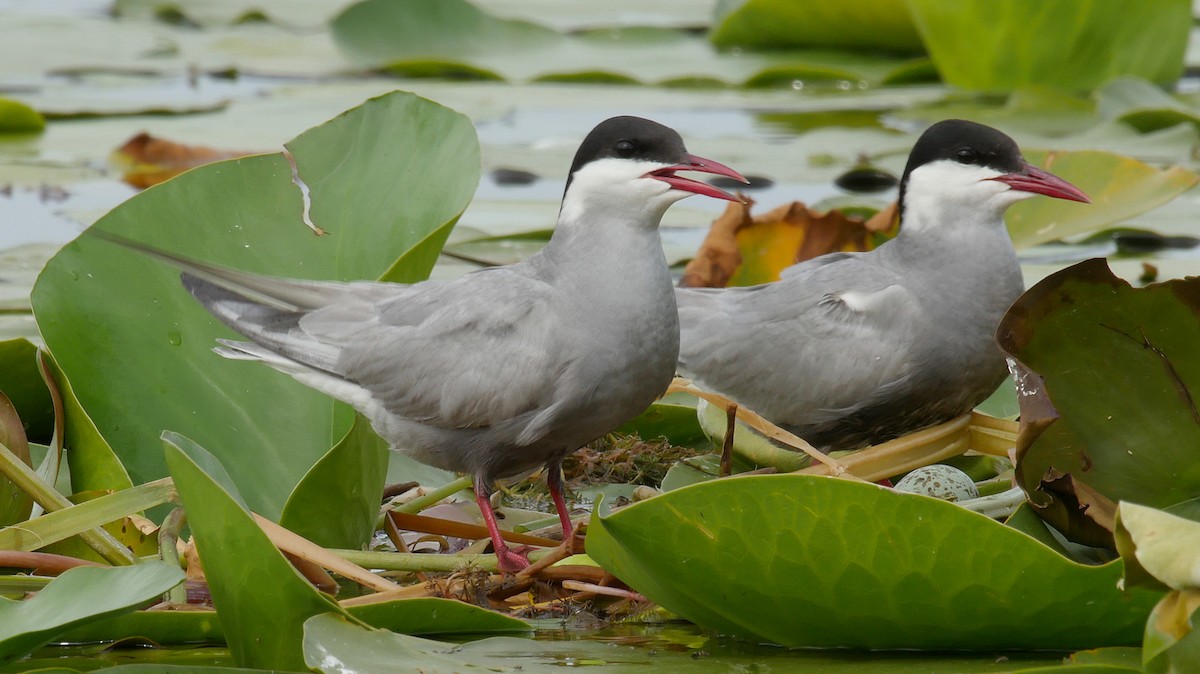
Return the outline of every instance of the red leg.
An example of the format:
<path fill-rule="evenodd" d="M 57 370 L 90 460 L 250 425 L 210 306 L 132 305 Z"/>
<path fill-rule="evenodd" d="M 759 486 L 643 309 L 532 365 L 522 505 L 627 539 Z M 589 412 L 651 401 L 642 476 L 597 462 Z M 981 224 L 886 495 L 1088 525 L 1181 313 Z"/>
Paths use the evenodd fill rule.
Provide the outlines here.
<path fill-rule="evenodd" d="M 484 518 L 498 560 L 500 572 L 507 573 L 516 573 L 529 565 L 529 561 L 525 555 L 510 549 L 503 539 L 490 502 L 491 491 L 489 482 L 481 475 L 475 475 L 474 480 L 474 489 L 477 503 Z"/>
<path fill-rule="evenodd" d="M 547 484 L 558 514 L 563 531 L 563 542 L 570 542 L 573 535 L 574 530 L 562 491 L 562 470 L 560 461 L 556 461 L 547 465 Z"/>

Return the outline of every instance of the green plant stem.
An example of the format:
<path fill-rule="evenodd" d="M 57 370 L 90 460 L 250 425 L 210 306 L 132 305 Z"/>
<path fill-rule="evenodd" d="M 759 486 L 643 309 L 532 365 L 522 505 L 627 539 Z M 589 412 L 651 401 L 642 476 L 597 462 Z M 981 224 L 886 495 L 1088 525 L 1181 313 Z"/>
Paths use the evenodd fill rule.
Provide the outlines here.
<path fill-rule="evenodd" d="M 364 568 L 384 570 L 401 571 L 453 572 L 469 566 L 489 571 L 498 571 L 497 558 L 492 554 L 432 554 L 377 552 L 339 549 L 331 549 L 330 552 Z M 530 561 L 536 561 L 553 550 L 535 550 L 529 554 Z"/>
<path fill-rule="evenodd" d="M 5 594 L 20 594 L 39 591 L 55 579 L 54 577 L 21 575 L 9 575 L 7 576 L 0 576 L 0 595 Z"/>
<path fill-rule="evenodd" d="M 384 525 L 383 519 L 389 510 L 412 514 L 417 514 L 422 510 L 462 490 L 470 487 L 473 481 L 467 476 L 461 476 L 444 486 L 396 507 L 385 506 L 381 511 L 375 523 L 376 530 L 381 529 Z"/>
<path fill-rule="evenodd" d="M 27 465 L 4 444 L 0 442 L 0 472 L 10 479 L 13 483 L 47 511 L 60 510 L 74 505 L 64 496 L 40 478 L 34 470 Z"/>
<path fill-rule="evenodd" d="M 4 444 L 0 442 L 0 471 L 21 489 L 27 493 L 48 513 L 74 507 L 76 506 L 39 477 L 36 472 L 22 461 Z M 112 565 L 129 565 L 137 563 L 137 557 L 113 536 L 99 526 L 78 532 L 81 539 Z M 49 544 L 49 540 L 41 545 Z"/>
<path fill-rule="evenodd" d="M 186 511 L 180 507 L 176 507 L 168 515 L 160 526 L 158 538 L 160 559 L 185 571 L 183 560 L 178 550 L 177 544 L 181 530 L 186 522 Z M 187 604 L 186 586 L 179 584 L 167 592 L 165 599 L 169 603 L 178 605 Z"/>

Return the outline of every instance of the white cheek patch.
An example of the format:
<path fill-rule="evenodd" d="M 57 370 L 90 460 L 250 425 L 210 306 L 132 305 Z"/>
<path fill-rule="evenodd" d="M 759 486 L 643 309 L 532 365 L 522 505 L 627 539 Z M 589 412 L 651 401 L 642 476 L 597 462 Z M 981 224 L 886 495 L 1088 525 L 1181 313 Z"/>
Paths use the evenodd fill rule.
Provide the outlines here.
<path fill-rule="evenodd" d="M 960 164 L 950 160 L 940 160 L 923 165 L 910 173 L 905 193 L 904 227 L 913 232 L 944 224 L 953 225 L 967 221 L 999 219 L 1007 206 L 1033 195 L 1028 193 L 1012 190 L 1008 184 L 993 179 L 1005 174 L 997 170 L 981 166 Z"/>
<path fill-rule="evenodd" d="M 581 217 L 586 213 L 620 213 L 634 210 L 641 212 L 647 207 L 649 202 L 666 194 L 672 188 L 664 181 L 643 177 L 648 173 L 667 165 L 661 163 L 612 158 L 606 158 L 590 162 L 575 172 L 564 196 L 560 213 L 560 220 L 574 220 Z"/>

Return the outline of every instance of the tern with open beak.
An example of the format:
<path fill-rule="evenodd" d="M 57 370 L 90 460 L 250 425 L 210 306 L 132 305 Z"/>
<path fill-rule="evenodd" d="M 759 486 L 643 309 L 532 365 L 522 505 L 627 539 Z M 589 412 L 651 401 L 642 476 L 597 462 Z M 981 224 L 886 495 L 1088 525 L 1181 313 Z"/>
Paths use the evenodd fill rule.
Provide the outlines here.
<path fill-rule="evenodd" d="M 681 326 L 680 371 L 702 387 L 719 392 L 825 450 L 851 449 L 884 441 L 959 416 L 986 399 L 1006 377 L 1006 367 L 993 335 L 1004 313 L 1024 290 L 1022 273 L 1002 216 L 1011 204 L 1038 195 L 1087 203 L 1089 199 L 1073 185 L 1024 161 L 1014 140 L 989 126 L 950 119 L 931 126 L 914 145 L 899 186 L 900 232 L 894 239 L 867 253 L 832 253 L 790 266 L 778 282 L 750 287 L 718 289 L 678 288 L 677 295 Z"/>
<path fill-rule="evenodd" d="M 266 277 L 189 260 L 126 241 L 119 241 L 183 268 L 182 284 L 211 314 L 251 341 L 222 340 L 216 352 L 228 358 L 261 362 L 356 408 L 391 446 L 427 464 L 472 475 L 476 496 L 503 572 L 516 572 L 529 564 L 526 555 L 503 542 L 489 498 L 494 481 L 544 468 L 565 538 L 573 533 L 562 490 L 561 462 L 566 455 L 638 415 L 667 388 L 675 372 L 679 335 L 673 285 L 657 230 L 668 206 L 694 193 L 736 201 L 736 197 L 678 172 L 701 172 L 745 180 L 725 165 L 687 153 L 678 133 L 653 121 L 627 116 L 602 121 L 582 142 L 571 167 L 555 231 L 543 250 L 520 263 L 477 271 L 453 281 L 428 281 L 409 285 L 373 282 L 319 282 Z"/>

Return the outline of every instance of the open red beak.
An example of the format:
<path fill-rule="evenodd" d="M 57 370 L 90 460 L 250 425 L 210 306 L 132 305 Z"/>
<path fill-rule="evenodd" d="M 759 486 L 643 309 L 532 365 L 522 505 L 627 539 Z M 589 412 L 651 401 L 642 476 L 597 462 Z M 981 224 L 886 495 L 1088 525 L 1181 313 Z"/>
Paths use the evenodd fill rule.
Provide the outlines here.
<path fill-rule="evenodd" d="M 1024 163 L 1020 171 L 992 178 L 994 180 L 1008 184 L 1012 189 L 1045 195 L 1051 197 L 1087 203 L 1091 203 L 1089 198 L 1078 188 L 1064 180 L 1040 168 Z"/>
<path fill-rule="evenodd" d="M 727 176 L 743 183 L 749 183 L 742 175 L 730 168 L 718 162 L 691 154 L 685 154 L 683 162 L 649 172 L 643 177 L 650 177 L 667 183 L 674 189 L 685 191 L 731 201 L 742 201 L 739 197 L 703 182 L 674 175 L 678 171 L 694 171 Z"/>

